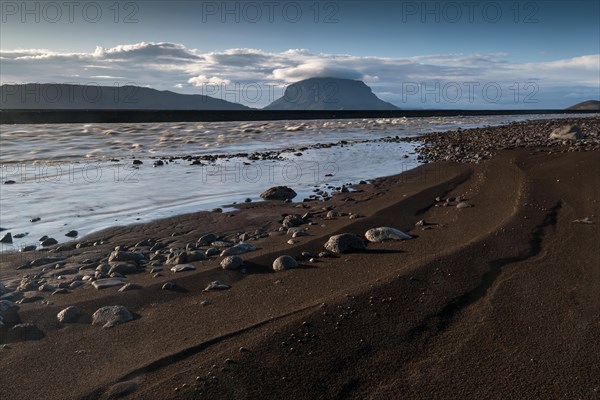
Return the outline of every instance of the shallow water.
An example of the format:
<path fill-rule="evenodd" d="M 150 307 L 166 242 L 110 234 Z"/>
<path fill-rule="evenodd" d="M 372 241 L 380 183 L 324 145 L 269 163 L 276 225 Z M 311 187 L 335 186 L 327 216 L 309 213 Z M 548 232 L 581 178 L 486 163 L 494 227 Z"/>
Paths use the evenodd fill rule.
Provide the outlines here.
<path fill-rule="evenodd" d="M 15 184 L 2 184 L 0 192 L 0 226 L 13 234 L 28 234 L 11 245 L 2 245 L 2 250 L 17 249 L 26 244 L 37 244 L 39 236 L 48 235 L 61 242 L 70 239 L 63 235 L 70 230 L 77 230 L 80 236 L 111 226 L 147 222 L 154 219 L 219 207 L 249 198 L 258 202 L 260 193 L 271 186 L 286 185 L 293 187 L 299 194 L 295 200 L 301 201 L 318 189 L 330 192 L 332 187 L 399 173 L 418 166 L 413 144 L 377 142 L 382 138 L 390 136 L 418 136 L 429 132 L 500 124 L 528 119 L 559 118 L 563 116 L 509 116 L 296 121 L 199 123 L 87 124 L 23 125 L 1 125 L 1 181 L 14 180 Z M 153 169 L 154 158 L 161 156 L 231 155 L 274 150 L 279 155 L 276 160 L 249 161 L 245 158 L 233 157 L 196 165 L 180 159 Z M 330 147 L 302 149 L 300 157 L 296 153 L 302 148 L 318 144 L 337 144 Z M 133 157 L 144 162 L 138 169 L 132 165 Z M 29 222 L 34 218 L 42 218 L 37 222 Z M 339 145 L 342 140 L 349 143 Z"/>

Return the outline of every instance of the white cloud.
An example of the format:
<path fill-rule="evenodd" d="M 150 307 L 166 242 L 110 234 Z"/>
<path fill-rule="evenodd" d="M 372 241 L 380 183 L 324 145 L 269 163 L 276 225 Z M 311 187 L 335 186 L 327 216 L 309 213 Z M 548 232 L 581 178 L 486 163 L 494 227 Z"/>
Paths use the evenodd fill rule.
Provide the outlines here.
<path fill-rule="evenodd" d="M 198 93 L 203 85 L 267 85 L 278 88 L 295 81 L 311 77 L 337 77 L 363 80 L 373 87 L 374 92 L 402 107 L 404 106 L 403 91 L 406 83 L 431 85 L 437 82 L 454 82 L 459 84 L 474 82 L 483 85 L 492 82 L 508 86 L 513 83 L 535 82 L 539 87 L 539 98 L 556 102 L 573 93 L 597 93 L 600 82 L 600 55 L 596 54 L 546 62 L 524 63 L 510 62 L 506 53 L 482 54 L 446 54 L 401 58 L 331 54 L 315 54 L 306 49 L 291 49 L 281 52 L 270 52 L 259 49 L 238 48 L 215 52 L 203 53 L 180 44 L 164 42 L 143 42 L 106 48 L 99 46 L 89 53 L 68 53 L 45 49 L 28 49 L 0 50 L 2 65 L 0 77 L 1 83 L 18 82 L 77 82 L 85 84 L 101 78 L 105 82 L 111 78 L 120 84 L 131 83 L 163 89 L 177 88 L 186 93 Z M 275 99 L 264 96 L 262 104 L 249 104 L 253 106 L 261 106 Z"/>

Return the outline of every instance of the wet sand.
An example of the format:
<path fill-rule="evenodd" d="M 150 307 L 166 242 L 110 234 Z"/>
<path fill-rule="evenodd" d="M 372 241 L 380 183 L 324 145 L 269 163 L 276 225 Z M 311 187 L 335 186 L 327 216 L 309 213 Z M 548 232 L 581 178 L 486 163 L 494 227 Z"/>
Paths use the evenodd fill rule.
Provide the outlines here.
<path fill-rule="evenodd" d="M 284 398 L 429 399 L 466 398 L 572 398 L 591 399 L 600 397 L 600 256 L 598 250 L 600 203 L 600 154 L 597 150 L 562 152 L 560 147 L 550 154 L 535 147 L 498 150 L 492 159 L 470 164 L 439 162 L 427 164 L 403 174 L 356 186 L 357 192 L 336 194 L 332 200 L 290 204 L 279 202 L 250 203 L 231 213 L 196 213 L 142 225 L 114 228 L 85 239 L 104 243 L 67 252 L 67 268 L 106 257 L 116 245 L 131 246 L 144 239 L 160 240 L 172 247 L 182 247 L 209 232 L 229 237 L 261 228 L 271 232 L 279 227 L 283 215 L 311 213 L 312 225 L 303 225 L 310 234 L 289 245 L 290 235 L 275 235 L 252 241 L 259 250 L 244 254 L 246 272 L 221 270 L 218 256 L 192 263 L 197 270 L 174 274 L 166 265 L 161 277 L 154 278 L 148 271 L 127 275 L 127 281 L 141 284 L 141 289 L 121 293 L 115 288 L 97 290 L 87 283 L 65 295 L 33 292 L 53 302 L 50 306 L 37 302 L 18 305 L 20 320 L 34 323 L 45 335 L 36 341 L 12 341 L 0 351 L 0 397 L 13 399 L 52 398 L 108 398 L 124 391 L 129 399 L 199 398 L 222 399 Z M 347 232 L 363 235 L 367 229 L 390 225 L 414 236 L 411 240 L 368 244 L 366 251 L 310 261 L 301 260 L 299 269 L 276 273 L 269 269 L 274 259 L 285 254 L 301 259 L 301 252 L 320 253 L 330 235 Z M 110 329 L 90 325 L 91 316 L 99 307 L 119 304 L 134 312 L 134 320 Z M 4 254 L 0 272 L 3 283 L 40 273 L 39 267 L 19 271 L 14 268 L 41 254 Z M 69 305 L 77 305 L 83 313 L 76 323 L 58 323 L 56 314 Z M 230 291 L 202 292 L 214 279 L 232 285 Z M 325 207 L 334 207 L 338 212 L 362 214 L 361 218 L 351 219 L 346 215 L 327 220 Z M 474 207 L 443 206 L 445 198 L 461 196 Z M 166 281 L 177 283 L 181 291 L 160 290 Z M 588 217 L 592 224 L 572 222 Z"/>

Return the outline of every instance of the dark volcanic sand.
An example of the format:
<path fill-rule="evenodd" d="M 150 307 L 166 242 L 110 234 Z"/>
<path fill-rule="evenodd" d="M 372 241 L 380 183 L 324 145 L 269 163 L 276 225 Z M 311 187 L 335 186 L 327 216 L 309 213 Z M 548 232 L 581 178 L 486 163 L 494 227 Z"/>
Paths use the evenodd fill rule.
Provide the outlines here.
<path fill-rule="evenodd" d="M 11 343 L 0 351 L 0 399 L 32 399 L 103 398 L 125 387 L 133 392 L 126 398 L 147 399 L 182 398 L 238 399 L 259 398 L 452 399 L 456 398 L 591 399 L 600 398 L 600 258 L 597 245 L 599 236 L 600 152 L 580 151 L 548 154 L 529 147 L 498 151 L 492 159 L 475 164 L 431 163 L 406 173 L 356 187 L 363 192 L 339 194 L 331 202 L 304 202 L 302 210 L 293 204 L 265 203 L 243 205 L 243 210 L 225 214 L 198 213 L 142 225 L 110 229 L 88 240 L 106 239 L 107 244 L 74 250 L 70 263 L 103 258 L 117 245 L 130 245 L 147 238 L 170 240 L 182 246 L 209 232 L 224 234 L 277 228 L 282 214 L 312 211 L 317 225 L 307 226 L 311 236 L 297 238 L 298 244 L 286 244 L 291 236 L 274 236 L 253 241 L 260 250 L 242 255 L 247 263 L 247 273 L 219 269 L 220 257 L 194 263 L 196 271 L 173 274 L 166 265 L 162 277 L 155 278 L 148 272 L 127 276 L 127 281 L 141 284 L 143 289 L 119 293 L 115 287 L 99 291 L 86 284 L 63 296 L 36 292 L 55 304 L 20 304 L 20 320 L 34 323 L 46 334 L 42 340 Z M 305 250 L 317 255 L 331 234 L 343 232 L 363 234 L 369 227 L 392 226 L 416 236 L 413 240 L 368 245 L 366 252 L 302 262 L 299 269 L 274 274 L 268 269 L 275 258 L 285 253 L 297 257 Z M 90 316 L 100 306 L 121 304 L 138 315 L 134 320 L 110 329 L 90 325 Z M 25 258 L 39 255 L 5 255 L 0 270 L 3 282 L 38 270 L 14 270 Z M 59 310 L 76 304 L 84 313 L 77 324 L 60 324 L 55 318 Z M 334 206 L 341 212 L 361 213 L 365 218 L 325 220 L 324 206 Z M 434 199 L 460 196 L 475 206 L 471 208 L 444 207 Z M 227 292 L 201 292 L 214 279 L 233 285 Z M 168 280 L 180 285 L 186 292 L 165 291 L 160 288 Z M 414 225 L 420 219 L 428 222 L 430 230 Z M 588 216 L 594 224 L 573 223 Z"/>

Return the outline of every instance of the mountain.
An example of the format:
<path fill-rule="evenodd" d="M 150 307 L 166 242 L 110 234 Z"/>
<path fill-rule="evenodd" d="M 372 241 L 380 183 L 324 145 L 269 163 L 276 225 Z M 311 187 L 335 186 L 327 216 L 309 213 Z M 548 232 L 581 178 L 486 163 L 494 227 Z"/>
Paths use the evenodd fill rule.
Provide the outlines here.
<path fill-rule="evenodd" d="M 594 100 L 589 100 L 576 104 L 566 109 L 571 110 L 593 110 L 600 111 L 600 101 Z"/>
<path fill-rule="evenodd" d="M 145 87 L 131 86 L 95 86 L 60 84 L 24 84 L 20 85 L 0 85 L 0 109 L 55 109 L 130 110 L 134 109 L 143 110 L 250 110 L 246 106 L 203 95 L 192 95 L 180 94 L 169 91 L 161 91 Z"/>
<path fill-rule="evenodd" d="M 311 78 L 294 83 L 286 88 L 284 96 L 264 108 L 266 110 L 397 110 L 397 107 L 378 98 L 364 82 L 356 80 L 333 78 Z"/>

